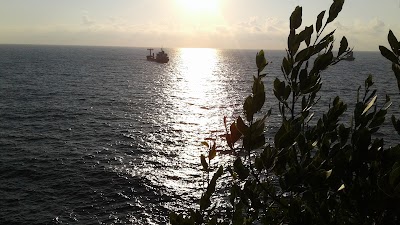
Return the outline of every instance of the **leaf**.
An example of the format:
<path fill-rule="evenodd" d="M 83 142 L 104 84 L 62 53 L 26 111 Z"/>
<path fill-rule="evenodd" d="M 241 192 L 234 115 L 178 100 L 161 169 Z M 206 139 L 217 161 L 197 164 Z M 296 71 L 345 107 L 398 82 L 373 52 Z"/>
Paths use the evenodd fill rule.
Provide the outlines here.
<path fill-rule="evenodd" d="M 249 170 L 245 167 L 244 166 L 240 157 L 239 157 L 235 160 L 234 165 L 234 170 L 238 175 L 241 180 L 245 180 L 248 176 L 249 174 Z"/>
<path fill-rule="evenodd" d="M 268 64 L 264 55 L 264 51 L 262 50 L 261 50 L 257 53 L 256 58 L 256 64 L 259 72 L 260 72 L 264 69 L 267 64 Z"/>
<path fill-rule="evenodd" d="M 370 74 L 365 81 L 365 88 L 367 89 L 373 85 L 374 84 L 372 79 L 372 75 Z"/>
<path fill-rule="evenodd" d="M 292 65 L 288 60 L 286 57 L 284 57 L 282 62 L 282 66 L 284 71 L 286 75 L 289 75 L 292 69 Z"/>
<path fill-rule="evenodd" d="M 305 31 L 305 42 L 308 47 L 310 44 L 312 34 L 314 30 L 313 27 L 313 25 L 306 27 L 304 31 Z"/>
<path fill-rule="evenodd" d="M 290 17 L 290 29 L 295 29 L 299 28 L 302 22 L 302 7 L 297 6 L 293 12 L 292 13 Z"/>
<path fill-rule="evenodd" d="M 341 41 L 340 43 L 340 47 L 338 53 L 338 57 L 345 52 L 348 47 L 348 42 L 345 36 L 343 36 Z"/>
<path fill-rule="evenodd" d="M 333 57 L 333 53 L 330 51 L 317 57 L 314 63 L 314 65 L 312 71 L 311 70 L 310 74 L 318 74 L 318 72 L 324 70 L 329 66 L 332 61 Z"/>
<path fill-rule="evenodd" d="M 287 121 L 283 121 L 281 126 L 277 132 L 276 133 L 274 139 L 274 141 L 276 149 L 279 149 L 284 148 L 291 145 L 292 144 L 292 140 L 290 140 L 290 128 L 287 128 L 286 125 L 288 124 Z"/>
<path fill-rule="evenodd" d="M 389 30 L 388 37 L 388 41 L 390 45 L 393 52 L 397 55 L 399 54 L 399 47 L 400 49 L 399 43 L 396 37 L 391 30 Z"/>
<path fill-rule="evenodd" d="M 263 153 L 262 151 L 261 157 L 263 165 L 266 169 L 270 169 L 272 167 L 275 160 L 276 153 L 274 149 L 270 146 L 269 145 L 265 147 Z"/>
<path fill-rule="evenodd" d="M 200 209 L 203 210 L 208 208 L 211 204 L 210 199 L 211 195 L 215 192 L 216 182 L 218 178 L 222 176 L 223 171 L 223 167 L 221 165 L 218 170 L 214 173 L 213 177 L 208 185 L 206 192 L 203 194 L 200 200 Z"/>
<path fill-rule="evenodd" d="M 324 40 L 331 41 L 329 40 L 333 39 L 333 34 L 335 33 L 336 29 L 332 31 L 326 35 L 321 39 L 321 42 L 326 41 Z"/>
<path fill-rule="evenodd" d="M 202 153 L 200 157 L 201 159 L 201 163 L 203 167 L 203 169 L 204 171 L 208 171 L 208 165 L 205 159 L 205 157 Z"/>
<path fill-rule="evenodd" d="M 253 120 L 254 113 L 253 108 L 253 100 L 252 96 L 248 96 L 245 101 L 245 102 L 243 106 L 245 113 L 247 121 L 249 121 L 249 122 Z"/>
<path fill-rule="evenodd" d="M 373 128 L 378 127 L 378 128 L 382 125 L 385 120 L 385 117 L 387 113 L 387 111 L 383 109 L 380 110 L 375 114 L 373 119 L 372 120 L 369 125 L 370 128 Z"/>
<path fill-rule="evenodd" d="M 368 103 L 365 107 L 361 115 L 364 115 L 374 104 L 377 98 L 377 95 L 375 95 Z"/>
<path fill-rule="evenodd" d="M 387 95 L 386 94 L 386 99 L 385 104 L 382 108 L 383 110 L 387 110 L 392 104 L 392 101 L 391 101 L 389 96 Z"/>
<path fill-rule="evenodd" d="M 253 90 L 253 103 L 252 101 L 253 107 L 253 112 L 258 112 L 263 106 L 265 102 L 265 90 L 264 85 L 260 78 L 256 78 L 254 79 Z"/>
<path fill-rule="evenodd" d="M 319 32 L 322 26 L 322 20 L 324 16 L 325 12 L 325 10 L 323 11 L 317 16 L 316 29 L 317 33 Z"/>
<path fill-rule="evenodd" d="M 211 204 L 210 198 L 211 196 L 206 193 L 204 193 L 201 198 L 200 201 L 200 210 L 204 210 L 208 208 Z"/>
<path fill-rule="evenodd" d="M 332 168 L 331 170 L 325 171 L 325 178 L 327 179 L 331 176 L 332 172 Z"/>
<path fill-rule="evenodd" d="M 303 61 L 308 60 L 313 52 L 314 48 L 315 47 L 311 46 L 309 47 L 308 47 L 302 50 L 297 54 L 295 58 L 295 62 Z"/>
<path fill-rule="evenodd" d="M 209 153 L 209 157 L 208 155 L 209 160 L 213 160 L 211 159 L 215 158 L 216 154 L 216 144 L 214 143 Z"/>
<path fill-rule="evenodd" d="M 230 136 L 230 140 L 232 144 L 232 147 L 234 143 L 239 140 L 242 135 L 237 128 L 235 124 L 236 123 L 232 123 L 230 127 L 230 132 L 231 132 Z"/>
<path fill-rule="evenodd" d="M 337 191 L 341 191 L 341 190 L 345 189 L 345 184 L 342 184 L 338 189 Z"/>
<path fill-rule="evenodd" d="M 382 55 L 387 59 L 394 63 L 397 63 L 398 62 L 398 58 L 395 55 L 395 54 L 385 47 L 383 46 L 379 46 L 379 49 Z"/>
<path fill-rule="evenodd" d="M 204 141 L 202 141 L 201 144 L 209 148 L 209 146 L 208 142 Z"/>
<path fill-rule="evenodd" d="M 236 121 L 236 125 L 239 132 L 244 135 L 247 135 L 248 129 L 248 127 L 244 122 L 240 116 L 239 116 Z"/>
<path fill-rule="evenodd" d="M 391 120 L 394 127 L 398 134 L 400 135 L 400 120 L 399 120 L 393 115 L 392 114 Z"/>
<path fill-rule="evenodd" d="M 284 89 L 285 85 L 284 86 L 284 81 L 281 82 L 279 79 L 280 78 L 275 78 L 274 83 L 274 93 L 278 100 L 282 100 L 284 96 L 283 97 L 284 93 Z M 283 82 L 283 86 L 282 84 Z"/>
<path fill-rule="evenodd" d="M 210 184 L 214 186 L 215 189 L 215 185 L 218 178 L 222 176 L 223 172 L 223 166 L 220 166 L 217 171 L 213 176 L 212 180 L 211 180 Z M 216 191 L 214 190 L 216 189 L 212 190 L 212 192 Z"/>
<path fill-rule="evenodd" d="M 291 87 L 288 85 L 287 85 L 284 90 L 284 99 L 287 100 L 290 95 L 291 91 Z"/>
<path fill-rule="evenodd" d="M 290 55 L 293 56 L 297 51 L 298 47 L 296 45 L 296 33 L 294 29 L 291 29 L 288 37 L 288 47 Z"/>
<path fill-rule="evenodd" d="M 260 118 L 256 120 L 253 124 L 252 123 L 250 127 L 251 133 L 251 135 L 257 136 L 263 133 L 264 131 L 265 125 L 265 121 L 268 116 L 269 115 L 264 115 L 266 116 L 262 116 L 264 117 L 260 119 Z"/>
<path fill-rule="evenodd" d="M 392 63 L 392 70 L 394 73 L 396 78 L 399 91 L 400 91 L 400 64 L 394 63 Z"/>
<path fill-rule="evenodd" d="M 330 7 L 329 14 L 326 24 L 330 23 L 331 22 L 336 19 L 336 18 L 342 9 L 343 3 L 344 5 L 344 0 L 334 0 L 334 1 Z"/>

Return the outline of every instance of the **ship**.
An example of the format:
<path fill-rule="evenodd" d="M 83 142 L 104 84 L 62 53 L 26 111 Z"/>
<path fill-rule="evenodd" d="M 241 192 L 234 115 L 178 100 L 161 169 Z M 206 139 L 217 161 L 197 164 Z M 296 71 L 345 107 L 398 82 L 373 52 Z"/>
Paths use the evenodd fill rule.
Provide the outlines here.
<path fill-rule="evenodd" d="M 151 52 L 155 49 L 146 49 L 149 50 L 149 55 L 146 56 L 147 60 L 149 61 L 153 61 L 159 63 L 167 63 L 169 61 L 169 57 L 167 53 L 166 54 L 162 48 L 161 47 L 161 51 L 156 54 L 156 56 L 153 55 L 155 54 Z"/>

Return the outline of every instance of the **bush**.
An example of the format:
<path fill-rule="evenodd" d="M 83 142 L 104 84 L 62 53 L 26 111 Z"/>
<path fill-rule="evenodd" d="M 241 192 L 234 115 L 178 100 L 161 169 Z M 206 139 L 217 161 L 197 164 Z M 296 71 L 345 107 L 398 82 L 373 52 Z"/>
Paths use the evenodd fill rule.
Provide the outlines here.
<path fill-rule="evenodd" d="M 282 118 L 280 129 L 274 134 L 274 143 L 267 143 L 264 134 L 265 122 L 271 112 L 259 115 L 265 101 L 265 91 L 262 79 L 267 75 L 263 72 L 268 63 L 262 50 L 256 55 L 257 74 L 254 78 L 251 95 L 246 98 L 243 105 L 244 117 L 239 116 L 229 127 L 225 122 L 227 132 L 224 136 L 231 153 L 236 156 L 233 163 L 224 169 L 221 165 L 215 172 L 199 202 L 199 208 L 183 216 L 173 212 L 170 215 L 170 224 L 400 224 L 400 145 L 385 148 L 383 138 L 375 138 L 374 134 L 378 131 L 385 120 L 388 107 L 392 104 L 388 95 L 383 106 L 377 106 L 377 91 L 373 89 L 373 81 L 371 75 L 366 79 L 362 94 L 360 88 L 351 123 L 346 125 L 339 119 L 347 109 L 347 105 L 339 97 L 335 98 L 327 111 L 318 119 L 313 118 L 312 108 L 318 103 L 318 93 L 321 87 L 321 72 L 339 62 L 351 52 L 346 38 L 342 37 L 337 54 L 333 52 L 334 32 L 324 32 L 328 24 L 335 20 L 342 8 L 345 0 L 334 0 L 328 12 L 322 11 L 317 17 L 315 25 L 306 26 L 303 30 L 299 31 L 302 21 L 302 7 L 296 7 L 290 17 L 290 29 L 286 53 L 281 66 L 283 77 L 275 79 L 273 86 L 279 112 Z M 392 50 L 379 46 L 382 55 L 392 62 L 392 67 L 400 89 L 400 44 L 393 33 L 389 31 L 388 40 Z M 230 182 L 219 189 L 230 197 L 222 211 L 214 199 L 217 181 L 225 172 L 229 173 Z M 200 156 L 204 171 L 211 174 L 210 161 L 217 155 L 215 144 L 203 143 L 209 147 L 209 156 Z M 392 115 L 391 120 L 396 131 L 400 134 L 400 120 Z"/>

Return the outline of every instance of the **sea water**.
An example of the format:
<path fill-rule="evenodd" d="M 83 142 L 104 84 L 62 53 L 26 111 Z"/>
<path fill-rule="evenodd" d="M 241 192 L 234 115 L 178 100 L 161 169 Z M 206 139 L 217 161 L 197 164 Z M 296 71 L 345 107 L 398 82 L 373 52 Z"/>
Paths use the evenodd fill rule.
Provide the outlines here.
<path fill-rule="evenodd" d="M 207 138 L 216 138 L 224 132 L 223 117 L 231 121 L 242 113 L 242 104 L 245 97 L 250 94 L 253 77 L 256 73 L 255 56 L 258 50 L 178 49 L 165 49 L 171 59 L 168 64 L 162 64 L 146 61 L 147 50 L 142 48 L 60 46 L 0 45 L 0 224 L 167 224 L 169 210 L 179 211 L 196 206 L 196 201 L 203 191 L 205 178 L 198 157 L 207 150 L 200 143 Z M 344 61 L 322 73 L 323 88 L 320 92 L 321 100 L 315 108 L 316 116 L 325 110 L 337 94 L 348 104 L 347 118 L 342 119 L 348 122 L 353 110 L 359 84 L 363 87 L 365 78 L 371 73 L 374 77 L 381 106 L 387 93 L 395 101 L 389 114 L 398 113 L 398 89 L 389 63 L 377 52 L 355 52 L 355 62 Z M 280 65 L 285 52 L 265 50 L 269 64 L 266 69 L 267 76 L 264 80 L 267 94 L 265 112 L 272 106 L 272 114 L 267 123 L 266 133 L 271 135 L 278 129 L 280 118 L 273 92 L 273 81 L 277 76 L 282 80 Z M 376 135 L 395 142 L 397 138 L 387 119 L 385 127 Z M 223 164 L 226 156 L 216 160 Z M 270 142 L 274 139 L 270 136 L 266 138 Z"/>

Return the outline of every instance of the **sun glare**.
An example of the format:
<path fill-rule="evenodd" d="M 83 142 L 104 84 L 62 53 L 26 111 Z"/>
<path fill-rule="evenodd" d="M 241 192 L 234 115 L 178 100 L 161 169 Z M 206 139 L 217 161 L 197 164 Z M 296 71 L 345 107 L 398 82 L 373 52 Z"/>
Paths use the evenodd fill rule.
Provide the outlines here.
<path fill-rule="evenodd" d="M 218 0 L 177 0 L 179 5 L 188 13 L 215 13 L 217 12 L 219 7 L 219 3 Z"/>
<path fill-rule="evenodd" d="M 215 74 L 216 67 L 218 62 L 218 55 L 217 50 L 213 49 L 193 48 L 184 48 L 180 50 L 180 60 L 178 69 L 178 73 L 180 77 L 180 81 L 178 86 L 180 86 L 179 90 L 185 92 L 184 96 L 186 96 L 192 102 L 196 102 L 199 104 L 207 105 L 209 100 L 208 95 L 215 92 L 218 87 L 213 86 L 214 82 L 217 77 Z"/>

